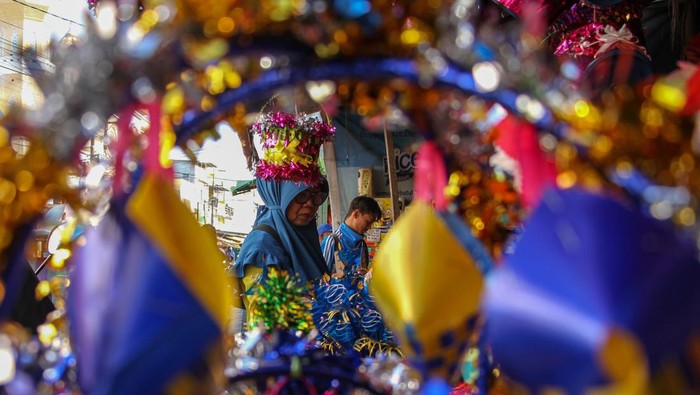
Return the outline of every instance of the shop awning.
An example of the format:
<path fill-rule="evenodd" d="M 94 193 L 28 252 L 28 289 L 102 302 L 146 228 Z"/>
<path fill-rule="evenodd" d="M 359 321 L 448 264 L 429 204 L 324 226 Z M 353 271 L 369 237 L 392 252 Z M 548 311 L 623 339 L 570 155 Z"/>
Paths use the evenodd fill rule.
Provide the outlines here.
<path fill-rule="evenodd" d="M 223 232 L 217 231 L 217 237 L 218 241 L 226 245 L 231 246 L 235 248 L 240 248 L 243 241 L 247 235 L 242 233 L 232 232 Z"/>
<path fill-rule="evenodd" d="M 235 196 L 252 190 L 256 188 L 256 181 L 254 180 L 246 180 L 242 181 L 237 181 L 235 186 L 231 187 L 231 193 Z"/>

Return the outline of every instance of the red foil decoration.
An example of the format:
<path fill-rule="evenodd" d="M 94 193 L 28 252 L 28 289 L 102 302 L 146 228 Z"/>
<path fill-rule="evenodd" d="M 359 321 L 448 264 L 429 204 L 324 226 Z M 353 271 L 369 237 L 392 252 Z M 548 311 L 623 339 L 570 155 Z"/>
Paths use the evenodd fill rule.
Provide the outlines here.
<path fill-rule="evenodd" d="M 643 48 L 644 44 L 641 19 L 645 1 L 635 0 L 628 0 L 609 7 L 598 7 L 585 1 L 579 1 L 572 5 L 557 16 L 549 25 L 548 34 L 550 41 L 550 47 L 557 56 L 573 56 L 585 65 L 591 61 L 602 45 L 598 40 L 598 32 L 606 26 L 612 26 L 616 29 L 620 29 L 624 25 L 631 31 L 636 40 L 636 44 Z"/>
<path fill-rule="evenodd" d="M 552 22 L 554 18 L 577 1 L 575 0 L 562 0 L 558 1 L 538 0 L 496 0 L 494 1 L 517 17 L 523 17 L 527 6 L 533 2 L 537 7 L 537 13 L 545 15 L 548 24 Z"/>
<path fill-rule="evenodd" d="M 497 3 L 517 17 L 523 17 L 529 5 L 534 3 L 538 14 L 543 15 L 548 25 L 547 36 L 550 41 L 550 48 L 557 56 L 571 56 L 584 66 L 591 62 L 602 45 L 598 40 L 598 32 L 607 26 L 612 26 L 616 29 L 620 29 L 624 25 L 630 30 L 636 39 L 633 43 L 638 45 L 640 49 L 644 48 L 642 25 L 641 21 L 643 8 L 651 0 L 625 0 L 609 6 L 598 6 L 596 1 L 590 0 L 496 0 Z"/>

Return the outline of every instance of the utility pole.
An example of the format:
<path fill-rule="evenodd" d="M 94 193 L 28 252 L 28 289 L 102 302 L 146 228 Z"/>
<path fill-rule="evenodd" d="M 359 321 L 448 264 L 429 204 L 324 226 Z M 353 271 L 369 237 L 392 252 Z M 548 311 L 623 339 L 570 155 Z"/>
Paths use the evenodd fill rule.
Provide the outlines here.
<path fill-rule="evenodd" d="M 398 192 L 398 184 L 396 172 L 396 155 L 394 151 L 393 136 L 392 132 L 387 129 L 385 120 L 384 127 L 385 146 L 387 158 L 387 173 L 389 181 L 390 193 L 392 209 L 392 224 L 394 224 L 399 215 Z"/>
<path fill-rule="evenodd" d="M 210 187 L 210 195 L 211 215 L 210 225 L 214 226 L 214 212 L 216 203 L 215 200 L 216 200 L 215 193 L 215 173 L 216 172 L 212 171 L 212 181 Z"/>
<path fill-rule="evenodd" d="M 94 150 L 95 138 L 94 136 L 90 138 L 90 150 L 89 159 L 90 165 L 92 165 L 94 161 Z"/>

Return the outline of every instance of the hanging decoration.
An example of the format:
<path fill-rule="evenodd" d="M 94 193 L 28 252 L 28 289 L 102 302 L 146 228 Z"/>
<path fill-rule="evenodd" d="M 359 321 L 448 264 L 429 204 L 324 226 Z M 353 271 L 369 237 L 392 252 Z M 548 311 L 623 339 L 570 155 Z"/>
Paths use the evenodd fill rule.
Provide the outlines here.
<path fill-rule="evenodd" d="M 320 148 L 323 143 L 332 140 L 335 128 L 322 118 L 320 113 L 315 115 L 302 113 L 294 114 L 277 112 L 262 114 L 260 118 L 252 127 L 253 131 L 259 135 L 262 141 L 263 155 L 256 166 L 256 176 L 269 180 L 287 180 L 315 184 L 321 181 L 322 177 L 318 163 Z"/>
<path fill-rule="evenodd" d="M 700 315 L 696 312 L 700 295 L 695 286 L 700 277 L 695 244 L 690 239 L 680 236 L 669 226 L 646 216 L 615 198 L 603 197 L 577 188 L 548 192 L 527 222 L 513 253 L 507 257 L 505 265 L 491 275 L 483 304 L 488 323 L 485 328 L 494 356 L 506 374 L 534 391 L 543 388 L 558 388 L 571 393 L 580 393 L 605 386 L 620 393 L 643 393 L 657 376 L 660 380 L 655 391 L 670 393 L 669 385 L 695 385 L 692 380 L 674 384 L 663 381 L 662 377 L 686 377 L 677 370 L 693 356 L 689 348 L 694 343 Z"/>
<path fill-rule="evenodd" d="M 458 367 L 462 353 L 466 351 L 478 317 L 478 300 L 483 284 L 482 276 L 473 260 L 433 210 L 427 199 L 432 198 L 438 210 L 445 208 L 447 203 L 443 193 L 445 172 L 434 143 L 428 142 L 419 152 L 419 160 L 427 171 L 417 172 L 422 178 L 416 180 L 417 196 L 423 197 L 413 202 L 396 223 L 376 256 L 369 287 L 372 294 L 389 327 L 397 337 L 405 355 L 426 379 L 450 380 Z"/>
<path fill-rule="evenodd" d="M 249 308 L 250 321 L 248 325 L 252 328 L 259 326 L 264 327 L 266 331 L 278 330 L 283 331 L 300 331 L 305 334 L 313 329 L 314 325 L 311 315 L 311 302 L 308 288 L 295 277 L 286 272 L 271 268 L 267 273 L 267 277 L 255 287 Z"/>

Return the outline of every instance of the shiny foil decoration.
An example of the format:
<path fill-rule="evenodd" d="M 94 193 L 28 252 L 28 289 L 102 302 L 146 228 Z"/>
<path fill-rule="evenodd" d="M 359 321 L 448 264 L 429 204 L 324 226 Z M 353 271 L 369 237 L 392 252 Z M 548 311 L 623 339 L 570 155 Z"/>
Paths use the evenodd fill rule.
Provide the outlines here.
<path fill-rule="evenodd" d="M 52 198 L 61 198 L 77 204 L 78 200 L 77 194 L 70 191 L 67 183 L 71 167 L 54 159 L 41 141 L 30 139 L 23 142 L 29 146 L 25 154 L 19 154 L 11 144 L 9 131 L 0 124 L 0 274 L 15 264 L 25 264 L 23 246 L 31 225 L 45 209 L 47 201 Z M 0 303 L 8 296 L 13 301 L 17 289 L 22 282 L 10 276 L 11 283 L 6 284 L 0 283 Z"/>
<path fill-rule="evenodd" d="M 558 170 L 557 185 L 565 189 L 580 186 L 593 191 L 615 191 L 633 196 L 654 218 L 673 221 L 683 229 L 692 230 L 697 228 L 697 198 L 700 194 L 700 170 L 697 165 L 699 159 L 691 143 L 693 127 L 692 119 L 675 113 L 685 106 L 685 91 L 670 77 L 659 80 L 646 88 L 650 96 L 649 100 L 642 100 L 632 91 L 621 88 L 605 95 L 600 106 L 581 99 L 568 108 L 562 108 L 558 115 L 567 121 L 575 130 L 571 136 L 577 140 L 559 143 L 554 150 Z"/>
<path fill-rule="evenodd" d="M 323 180 L 319 165 L 319 155 L 322 144 L 332 140 L 336 129 L 328 122 L 322 119 L 320 113 L 316 116 L 304 113 L 294 114 L 279 112 L 262 114 L 259 120 L 252 126 L 252 130 L 261 137 L 263 154 L 256 168 L 256 176 L 268 180 L 280 181 L 285 180 L 315 184 Z"/>
<path fill-rule="evenodd" d="M 528 5 L 531 4 L 535 7 L 533 9 L 539 13 L 545 13 L 546 20 L 550 21 L 571 5 L 577 1 L 575 0 L 537 0 L 533 1 L 525 0 L 496 0 L 494 1 L 516 16 L 521 17 L 526 13 Z"/>
<path fill-rule="evenodd" d="M 267 274 L 266 279 L 254 288 L 254 294 L 251 298 L 250 311 L 250 322 L 248 323 L 251 328 L 258 326 L 264 327 L 267 331 L 278 330 L 286 331 L 295 330 L 307 333 L 314 328 L 311 310 L 312 305 L 309 296 L 309 288 L 304 284 L 299 282 L 297 278 L 284 271 L 273 268 Z"/>
<path fill-rule="evenodd" d="M 395 335 L 404 354 L 411 363 L 426 379 L 431 378 L 449 380 L 456 371 L 462 354 L 467 348 L 472 334 L 476 327 L 478 303 L 484 281 L 473 259 L 451 233 L 447 226 L 428 203 L 419 200 L 413 202 L 399 219 L 383 242 L 382 247 L 375 257 L 369 289 L 387 325 Z"/>
<path fill-rule="evenodd" d="M 178 24 L 194 27 L 193 31 L 206 38 L 221 39 L 245 36 L 250 39 L 274 36 L 282 37 L 291 32 L 297 44 L 302 43 L 312 48 L 319 58 L 334 58 L 340 55 L 350 56 L 383 54 L 408 55 L 417 44 L 432 43 L 435 37 L 434 24 L 440 11 L 441 1 L 427 2 L 374 2 L 362 0 L 348 2 L 276 1 L 268 0 L 260 1 L 238 0 L 221 1 L 205 0 L 176 0 L 173 9 L 177 14 L 174 21 Z M 160 3 L 152 0 L 152 5 Z"/>
<path fill-rule="evenodd" d="M 547 33 L 550 38 L 550 46 L 556 55 L 562 56 L 566 55 L 581 56 L 585 61 L 584 65 L 591 61 L 602 44 L 597 38 L 598 32 L 608 25 L 620 30 L 623 25 L 630 30 L 636 42 L 643 47 L 642 12 L 645 1 L 625 0 L 609 7 L 600 7 L 584 1 L 577 2 L 561 12 L 549 25 Z"/>
<path fill-rule="evenodd" d="M 473 235 L 483 243 L 489 253 L 496 261 L 500 260 L 507 251 L 508 244 L 521 223 L 525 213 L 521 205 L 518 192 L 513 188 L 512 179 L 507 178 L 504 174 L 497 174 L 476 164 L 472 164 L 452 173 L 445 192 L 455 199 L 454 203 L 457 207 L 457 211 L 469 226 Z"/>

